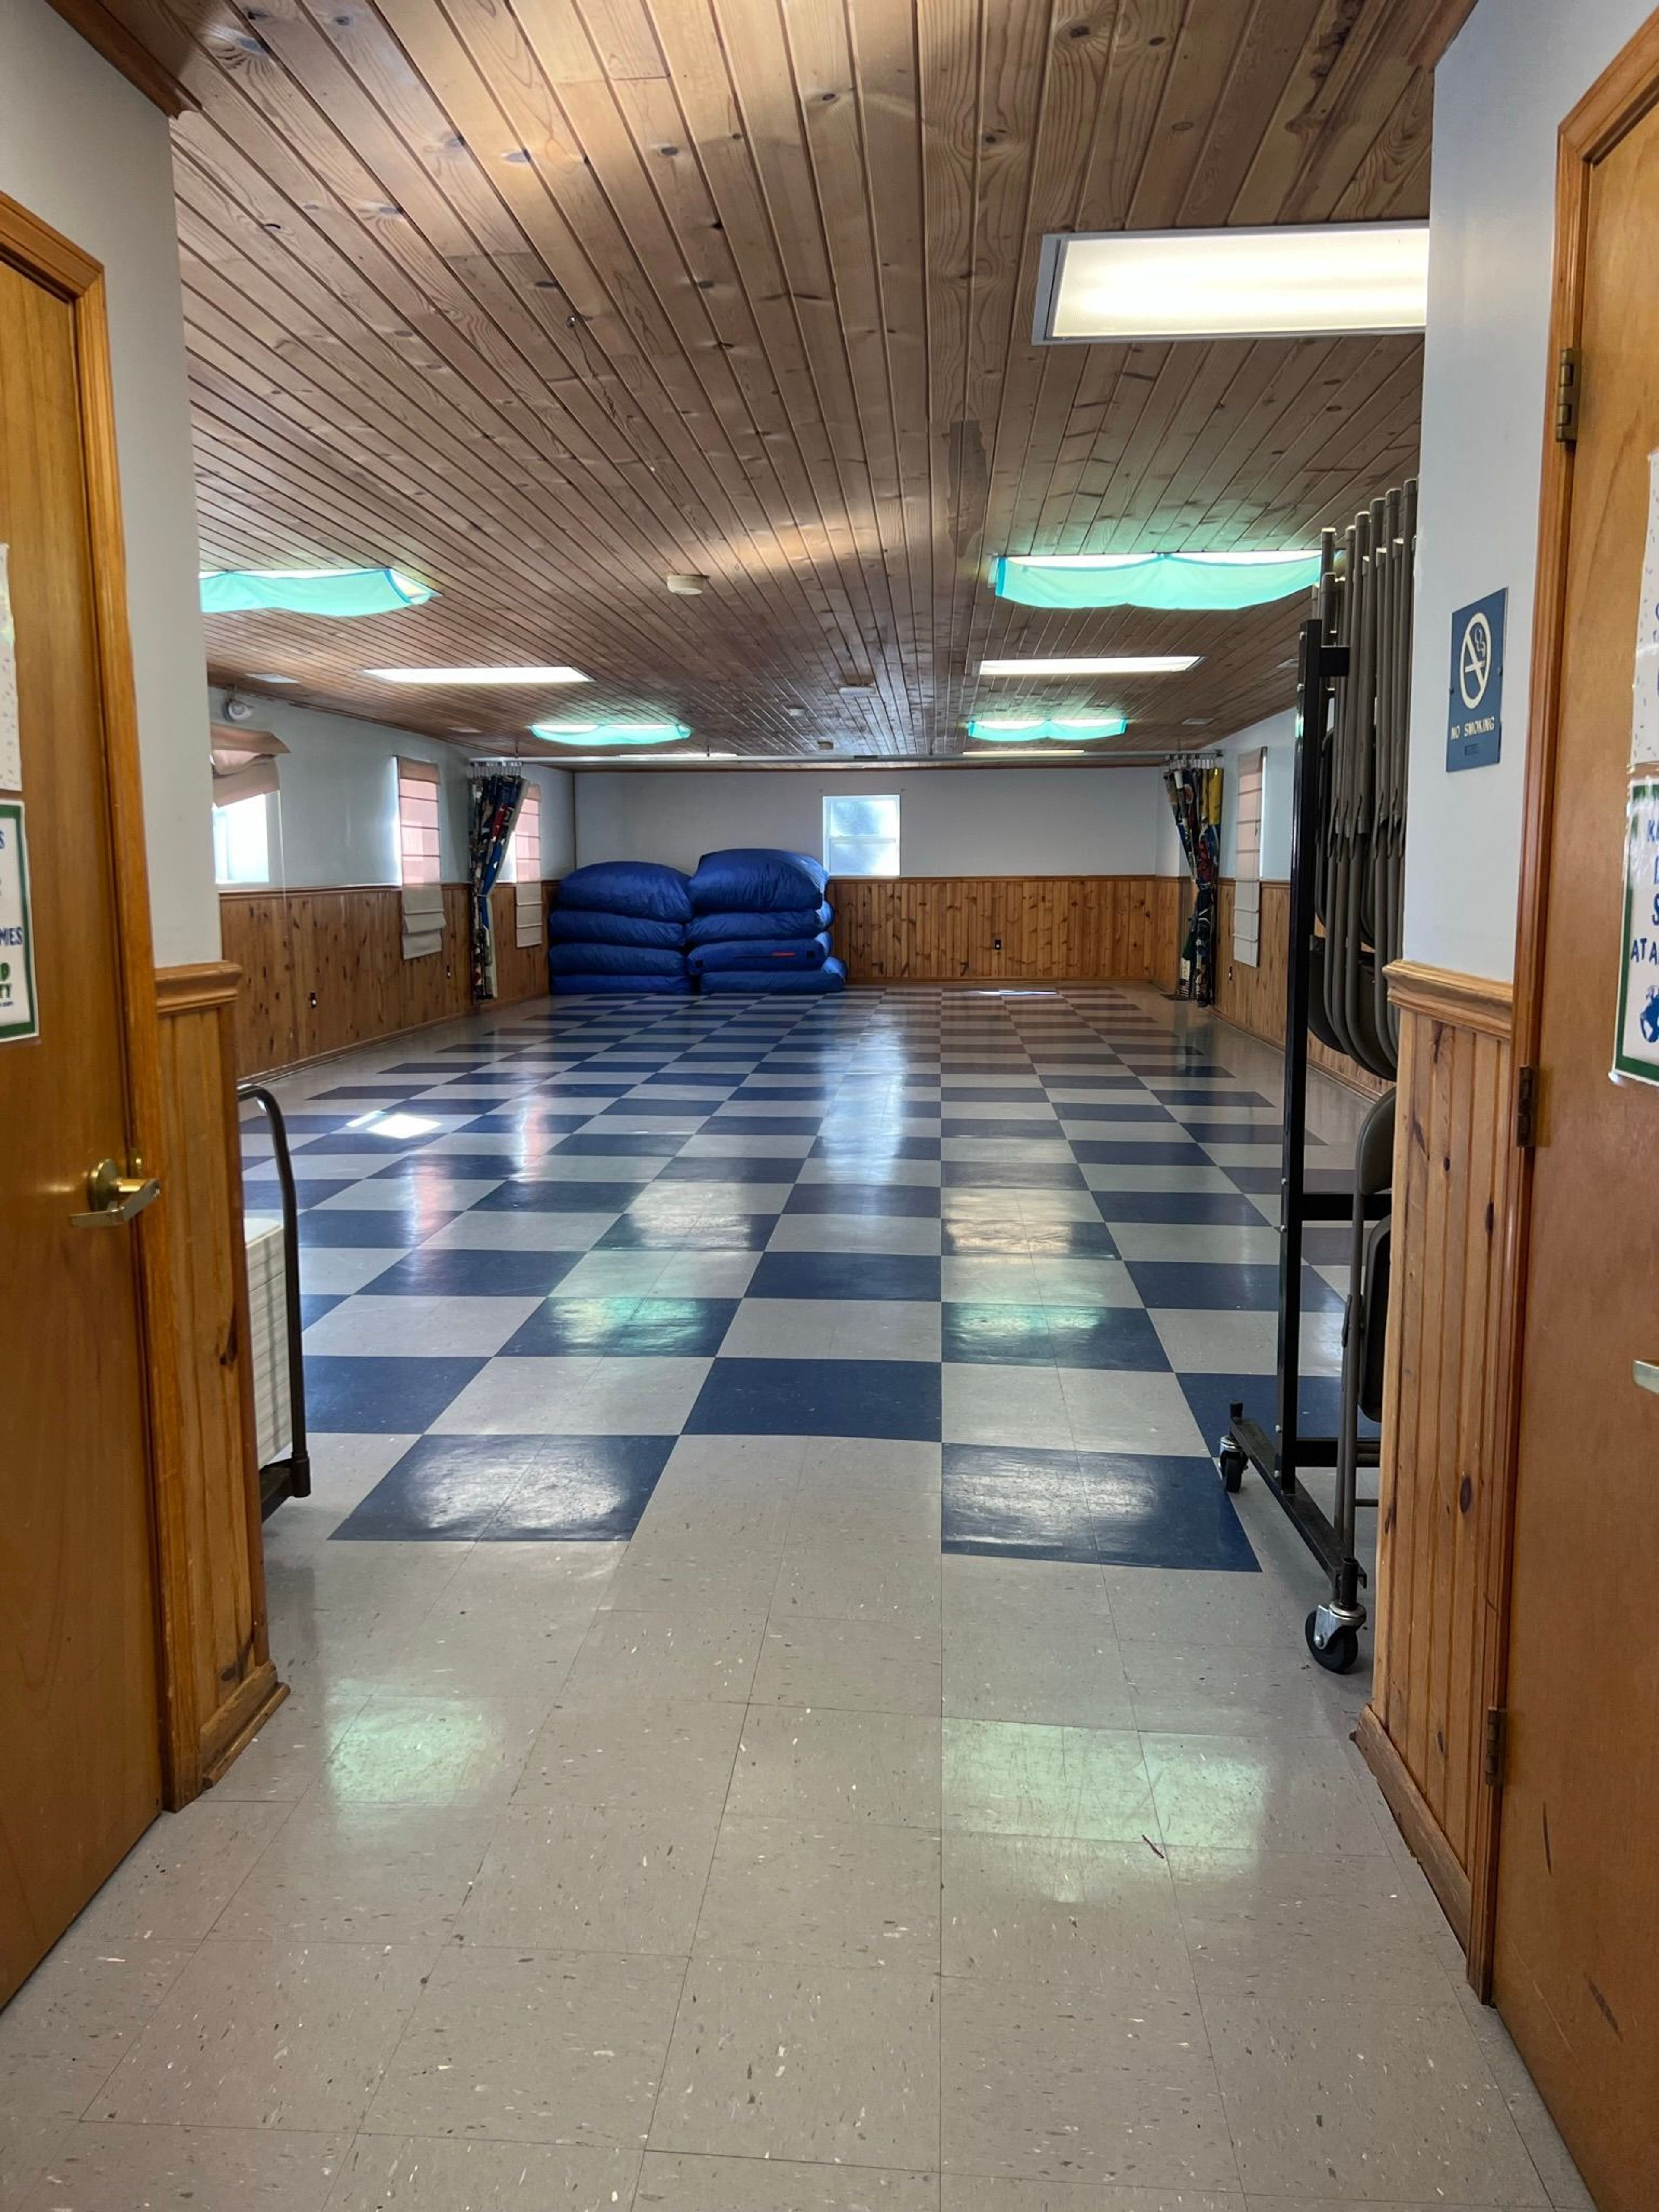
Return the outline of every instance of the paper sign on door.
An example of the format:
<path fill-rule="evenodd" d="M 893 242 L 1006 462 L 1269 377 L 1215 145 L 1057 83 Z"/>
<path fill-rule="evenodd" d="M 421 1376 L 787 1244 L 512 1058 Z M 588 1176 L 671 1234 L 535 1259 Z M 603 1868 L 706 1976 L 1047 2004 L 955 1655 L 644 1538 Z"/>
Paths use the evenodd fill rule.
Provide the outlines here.
<path fill-rule="evenodd" d="M 29 890 L 22 802 L 0 799 L 0 1043 L 27 1040 L 40 1034 L 35 996 Z"/>

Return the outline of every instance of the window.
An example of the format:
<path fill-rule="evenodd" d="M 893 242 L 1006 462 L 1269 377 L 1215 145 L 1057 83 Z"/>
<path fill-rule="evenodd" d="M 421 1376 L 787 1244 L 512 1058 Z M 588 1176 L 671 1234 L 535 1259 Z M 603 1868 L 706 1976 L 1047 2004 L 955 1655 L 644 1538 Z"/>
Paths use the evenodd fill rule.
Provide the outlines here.
<path fill-rule="evenodd" d="M 543 877 L 538 786 L 526 780 L 523 799 L 512 836 L 502 879 L 520 884 L 538 883 Z"/>
<path fill-rule="evenodd" d="M 897 794 L 826 796 L 823 801 L 823 859 L 831 876 L 873 878 L 898 876 L 900 866 L 900 801 Z"/>
<path fill-rule="evenodd" d="M 1255 967 L 1259 961 L 1261 836 L 1265 755 L 1260 749 L 1240 756 L 1238 771 L 1234 902 L 1233 958 L 1236 963 Z"/>
<path fill-rule="evenodd" d="M 439 771 L 434 763 L 400 757 L 396 762 L 401 884 L 406 886 L 434 885 L 441 882 L 440 803 L 441 794 Z"/>
<path fill-rule="evenodd" d="M 264 885 L 270 882 L 269 797 L 259 795 L 213 806 L 212 819 L 216 881 L 222 886 Z"/>

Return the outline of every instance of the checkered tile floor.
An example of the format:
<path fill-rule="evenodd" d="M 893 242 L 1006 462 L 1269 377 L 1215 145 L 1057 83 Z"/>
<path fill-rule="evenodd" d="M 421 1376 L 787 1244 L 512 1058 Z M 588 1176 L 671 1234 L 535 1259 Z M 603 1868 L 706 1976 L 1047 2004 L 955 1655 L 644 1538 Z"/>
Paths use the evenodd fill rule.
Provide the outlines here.
<path fill-rule="evenodd" d="M 1589 2201 L 1350 1739 L 1365 1682 L 1316 1669 L 1301 1633 L 1317 1578 L 1259 1483 L 1228 1501 L 1208 1456 L 1230 1394 L 1266 1397 L 1272 1356 L 1273 1052 L 1147 991 L 854 992 L 830 1002 L 532 1006 L 359 1054 L 283 1084 L 301 1151 L 315 1487 L 266 1526 L 271 1651 L 290 1696 L 210 1791 L 147 1833 L 0 2021 L 0 2210 L 350 2212 L 1330 2212 L 1584 2207 Z M 1341 1277 L 1328 1248 L 1310 1254 L 1310 1391 L 1329 1394 Z M 1334 1150 L 1364 1109 L 1320 1082 L 1316 1126 Z M 275 1196 L 251 1130 L 255 1200 Z"/>
<path fill-rule="evenodd" d="M 1257 1561 L 1209 1461 L 1233 1400 L 1267 1405 L 1274 1363 L 1278 1126 L 1273 1101 L 1171 1028 L 1168 1009 L 1146 994 L 1080 988 L 1010 996 L 921 989 L 855 992 L 825 1000 L 554 1000 L 457 1043 L 416 1046 L 374 1073 L 314 1077 L 289 1124 L 300 1190 L 310 1425 L 319 1431 L 396 1433 L 417 1439 L 334 1532 L 337 1540 L 611 1540 L 631 1534 L 678 1439 L 705 1436 L 879 1439 L 943 1445 L 941 1540 L 945 1550 L 1095 1563 L 1254 1571 Z M 1307 1403 L 1328 1425 L 1340 1361 L 1340 1240 L 1305 1271 Z M 249 1125 L 249 1208 L 274 1207 L 276 1188 L 259 1126 Z"/>

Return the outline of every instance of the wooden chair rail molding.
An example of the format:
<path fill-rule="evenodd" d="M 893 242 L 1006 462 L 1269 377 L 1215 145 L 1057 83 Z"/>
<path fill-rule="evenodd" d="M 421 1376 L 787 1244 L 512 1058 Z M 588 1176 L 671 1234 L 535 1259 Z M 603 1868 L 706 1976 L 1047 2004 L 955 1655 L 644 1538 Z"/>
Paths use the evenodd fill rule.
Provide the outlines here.
<path fill-rule="evenodd" d="M 835 909 L 832 939 L 854 984 L 890 981 L 963 982 L 1123 980 L 1172 987 L 1176 978 L 1185 879 L 1152 876 L 965 876 L 833 879 L 826 894 Z"/>
<path fill-rule="evenodd" d="M 1491 1699 L 1503 1534 L 1498 1466 L 1503 1242 L 1515 1155 L 1510 1118 L 1510 985 L 1402 961 L 1387 971 L 1392 1000 L 1401 1015 L 1392 1260 L 1382 1429 L 1373 1692 L 1356 1738 L 1466 1950 L 1471 1939 L 1472 1887 L 1483 1817 L 1485 1714 Z"/>
<path fill-rule="evenodd" d="M 190 1782 L 179 1798 L 216 1779 L 283 1696 L 269 1651 L 252 1392 L 233 1031 L 240 969 L 222 960 L 162 969 L 155 975 L 161 1060 L 163 1146 L 160 1169 L 173 1231 L 170 1254 L 182 1401 L 176 1450 L 162 1474 L 184 1526 L 189 1604 L 175 1611 L 190 1623 L 188 1650 L 169 1636 L 166 1655 L 171 1698 L 191 1747 Z"/>

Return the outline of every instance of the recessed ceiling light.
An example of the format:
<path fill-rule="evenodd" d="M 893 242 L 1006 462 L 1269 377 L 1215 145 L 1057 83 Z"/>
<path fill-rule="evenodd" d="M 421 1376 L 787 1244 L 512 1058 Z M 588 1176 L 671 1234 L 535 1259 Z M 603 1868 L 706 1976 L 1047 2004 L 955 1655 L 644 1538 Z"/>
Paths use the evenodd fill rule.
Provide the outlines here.
<path fill-rule="evenodd" d="M 665 576 L 665 587 L 672 596 L 697 596 L 702 594 L 708 580 L 705 574 L 695 572 L 671 572 Z"/>
<path fill-rule="evenodd" d="M 861 673 L 842 680 L 838 688 L 842 695 L 852 696 L 870 692 L 875 688 L 873 677 L 867 673 Z"/>
<path fill-rule="evenodd" d="M 1170 654 L 1164 655 L 1114 655 L 1023 659 L 1015 658 L 984 659 L 980 663 L 980 674 L 985 677 L 1056 677 L 1150 674 L 1184 672 L 1195 665 L 1202 656 L 1195 654 Z"/>
<path fill-rule="evenodd" d="M 1182 718 L 1182 726 L 1190 727 L 1209 726 L 1216 718 L 1210 716 L 1189 716 Z"/>
<path fill-rule="evenodd" d="M 290 676 L 265 672 L 249 674 L 244 680 L 249 682 L 278 685 L 293 685 L 300 680 Z"/>
<path fill-rule="evenodd" d="M 365 675 L 388 683 L 443 685 L 485 684 L 515 685 L 583 683 L 592 680 L 582 672 L 564 665 L 544 665 L 398 667 L 368 669 Z"/>
<path fill-rule="evenodd" d="M 1425 323 L 1429 226 L 1425 222 L 1317 225 L 1084 234 L 1051 234 L 1044 239 L 1037 287 L 1035 339 L 1037 343 L 1407 332 L 1421 330 Z"/>

